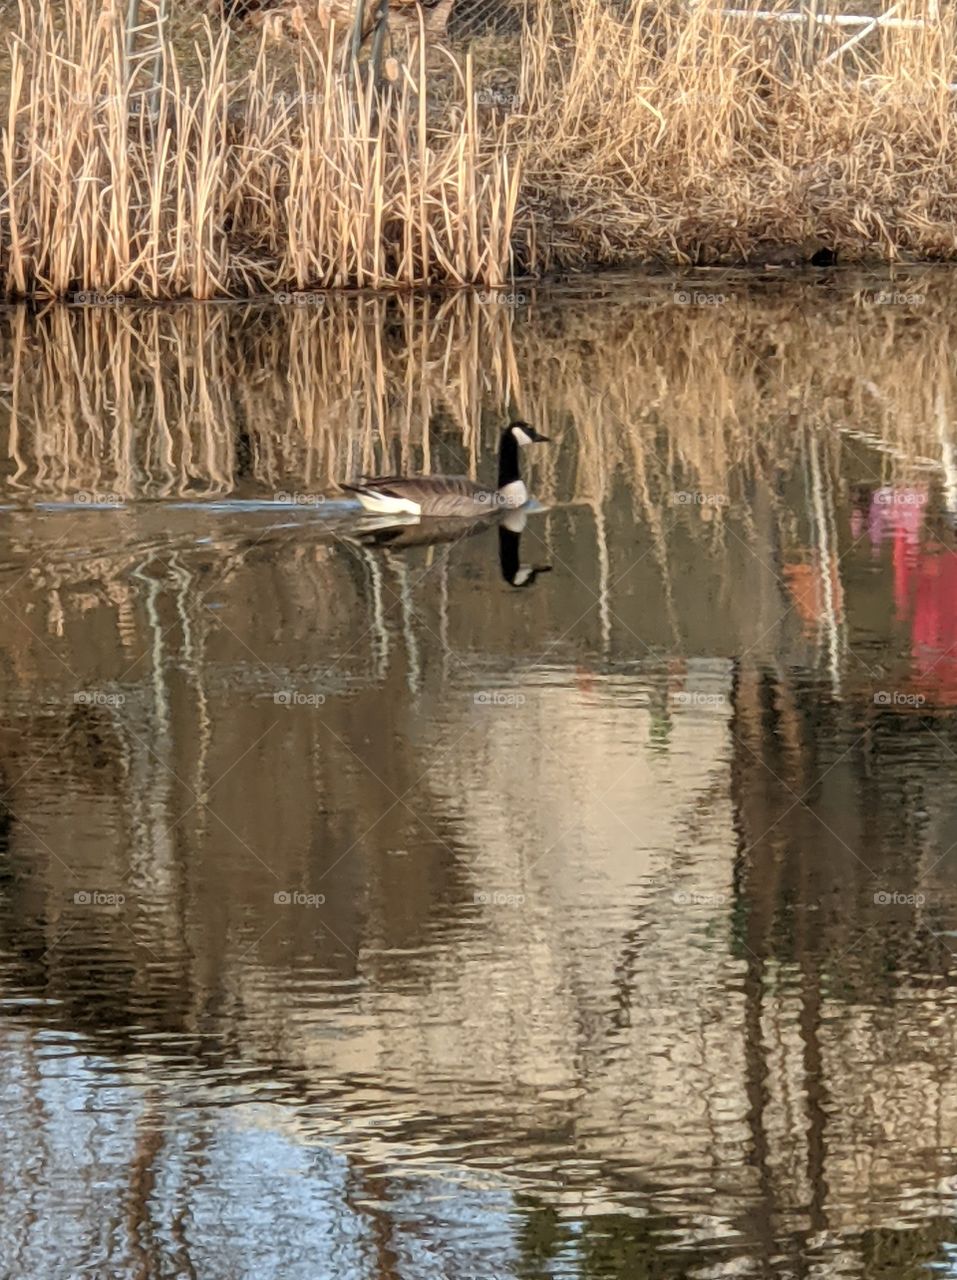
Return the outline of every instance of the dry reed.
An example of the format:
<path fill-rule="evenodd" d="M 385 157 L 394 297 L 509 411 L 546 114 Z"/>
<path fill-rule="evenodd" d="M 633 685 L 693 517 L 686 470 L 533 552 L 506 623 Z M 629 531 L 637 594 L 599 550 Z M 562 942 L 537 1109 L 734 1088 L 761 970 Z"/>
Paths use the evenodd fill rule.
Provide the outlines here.
<path fill-rule="evenodd" d="M 6 296 L 100 292 L 156 298 L 229 296 L 315 286 L 500 285 L 519 273 L 599 263 L 761 260 L 769 245 L 828 244 L 850 258 L 952 258 L 957 248 L 951 206 L 957 144 L 954 104 L 955 18 L 948 8 L 926 29 L 876 32 L 845 58 L 824 64 L 845 33 L 829 27 L 810 71 L 787 51 L 774 25 L 728 16 L 707 2 L 679 10 L 658 0 L 639 0 L 626 11 L 606 0 L 530 0 L 528 26 L 512 40 L 484 41 L 462 57 L 412 44 L 398 81 L 380 98 L 370 89 L 355 95 L 340 41 L 301 30 L 292 67 L 281 66 L 264 40 L 244 74 L 236 71 L 235 33 L 209 26 L 188 77 L 171 49 L 164 62 L 157 124 L 137 104 L 124 75 L 122 3 L 106 0 L 98 12 L 79 0 L 20 0 L 19 32 L 9 42 L 9 102 L 0 137 L 0 267 Z M 919 0 L 903 0 L 901 15 L 922 16 Z"/>
<path fill-rule="evenodd" d="M 371 88 L 356 94 L 336 43 L 321 48 L 305 33 L 292 84 L 281 85 L 263 44 L 248 74 L 238 81 L 227 74 L 229 27 L 208 31 L 194 83 L 185 84 L 173 51 L 166 57 L 155 124 L 125 80 L 122 8 L 118 0 L 108 0 L 98 15 L 76 0 L 67 0 L 65 21 L 57 21 L 49 0 L 21 1 L 21 30 L 10 46 L 10 102 L 0 144 L 5 182 L 0 218 L 4 290 L 9 295 L 91 292 L 204 298 L 311 284 L 373 287 L 442 282 L 502 284 L 508 276 L 520 168 L 504 142 L 505 125 L 478 130 L 468 64 L 454 70 L 464 108 L 449 125 L 430 129 L 426 118 L 425 59 L 410 67 L 382 105 Z"/>
<path fill-rule="evenodd" d="M 556 35 L 549 5 L 537 6 L 537 22 L 524 45 L 521 96 L 526 118 L 522 133 L 525 192 L 553 211 L 545 255 L 554 264 L 658 258 L 680 263 L 762 259 L 768 246 L 825 244 L 852 258 L 953 257 L 956 245 L 950 193 L 957 156 L 957 121 L 949 81 L 955 79 L 955 26 L 951 10 L 929 30 L 877 33 L 854 59 L 825 65 L 824 58 L 847 34 L 831 29 L 810 72 L 799 66 L 775 24 L 724 16 L 717 4 L 697 4 L 679 12 L 665 12 L 656 0 L 637 0 L 628 21 L 619 20 L 605 0 L 573 0 L 574 31 Z M 924 6 L 907 0 L 901 16 L 922 17 Z"/>

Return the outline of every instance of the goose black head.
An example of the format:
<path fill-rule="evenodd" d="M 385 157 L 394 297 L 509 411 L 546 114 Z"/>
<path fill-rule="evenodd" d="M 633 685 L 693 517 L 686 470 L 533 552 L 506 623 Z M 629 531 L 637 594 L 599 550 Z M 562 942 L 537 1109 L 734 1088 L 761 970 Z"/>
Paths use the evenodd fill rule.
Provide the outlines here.
<path fill-rule="evenodd" d="M 506 432 L 511 434 L 518 444 L 523 447 L 533 443 L 541 443 L 550 442 L 549 438 L 539 433 L 534 426 L 524 420 L 515 420 L 506 428 Z"/>

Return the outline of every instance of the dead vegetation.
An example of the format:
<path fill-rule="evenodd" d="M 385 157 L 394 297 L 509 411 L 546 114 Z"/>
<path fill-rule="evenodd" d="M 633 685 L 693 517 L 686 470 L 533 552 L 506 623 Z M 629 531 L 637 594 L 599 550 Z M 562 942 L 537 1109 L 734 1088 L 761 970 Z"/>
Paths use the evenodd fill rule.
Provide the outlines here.
<path fill-rule="evenodd" d="M 292 288 L 502 284 L 518 275 L 599 264 L 764 261 L 784 246 L 799 260 L 808 246 L 825 245 L 848 259 L 952 259 L 957 249 L 952 209 L 957 144 L 954 12 L 922 28 L 876 32 L 844 59 L 826 60 L 844 35 L 832 31 L 809 68 L 771 24 L 724 15 L 711 3 L 528 0 L 524 21 L 510 37 L 474 41 L 467 49 L 411 38 L 397 45 L 393 84 L 357 91 L 336 17 L 317 25 L 306 11 L 279 59 L 265 27 L 255 38 L 205 17 L 188 58 L 173 41 L 163 59 L 154 115 L 128 85 L 123 52 L 124 3 L 107 0 L 97 10 L 78 0 L 21 0 L 17 31 L 7 45 L 9 102 L 0 134 L 0 265 L 5 296 L 63 296 L 90 291 L 152 298 L 233 296 Z M 900 15 L 921 16 L 919 0 L 903 0 Z"/>

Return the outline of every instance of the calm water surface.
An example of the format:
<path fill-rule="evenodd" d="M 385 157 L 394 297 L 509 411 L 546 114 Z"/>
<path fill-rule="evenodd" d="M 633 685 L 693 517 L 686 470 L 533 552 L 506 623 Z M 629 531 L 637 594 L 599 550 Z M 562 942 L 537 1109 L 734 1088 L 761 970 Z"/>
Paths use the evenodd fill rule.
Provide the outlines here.
<path fill-rule="evenodd" d="M 314 299 L 300 306 L 0 313 L 0 1106 L 0 1273 L 3 1277 L 371 1280 L 957 1276 L 957 369 L 957 284 L 931 273 L 895 285 L 843 275 L 788 282 L 708 281 L 701 306 L 649 281 L 618 281 L 527 298 L 527 305 Z M 510 414 L 530 417 L 555 443 L 527 453 L 535 504 L 523 525 L 432 543 L 361 517 L 334 482 L 373 467 L 494 474 L 497 428 Z"/>

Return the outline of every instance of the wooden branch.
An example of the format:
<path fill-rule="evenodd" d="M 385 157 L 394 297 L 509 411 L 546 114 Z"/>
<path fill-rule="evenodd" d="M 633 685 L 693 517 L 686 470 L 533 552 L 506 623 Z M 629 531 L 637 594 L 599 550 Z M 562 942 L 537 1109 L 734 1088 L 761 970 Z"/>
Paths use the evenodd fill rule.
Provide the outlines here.
<path fill-rule="evenodd" d="M 827 65 L 837 60 L 848 50 L 855 46 L 880 25 L 887 25 L 894 12 L 900 8 L 902 0 L 898 0 L 886 12 L 876 17 L 826 58 L 823 65 Z"/>
<path fill-rule="evenodd" d="M 818 0 L 805 0 L 805 7 L 804 12 L 807 23 L 807 29 L 805 35 L 804 54 L 805 68 L 809 71 L 813 68 L 817 35 Z"/>
<path fill-rule="evenodd" d="M 815 23 L 825 26 L 848 27 L 882 25 L 896 29 L 922 29 L 929 25 L 923 18 L 900 18 L 880 17 L 876 20 L 872 15 L 818 14 L 814 19 Z M 753 9 L 731 9 L 723 8 L 716 11 L 724 16 L 743 18 L 762 21 L 793 23 L 804 23 L 808 21 L 807 12 L 776 12 Z"/>

